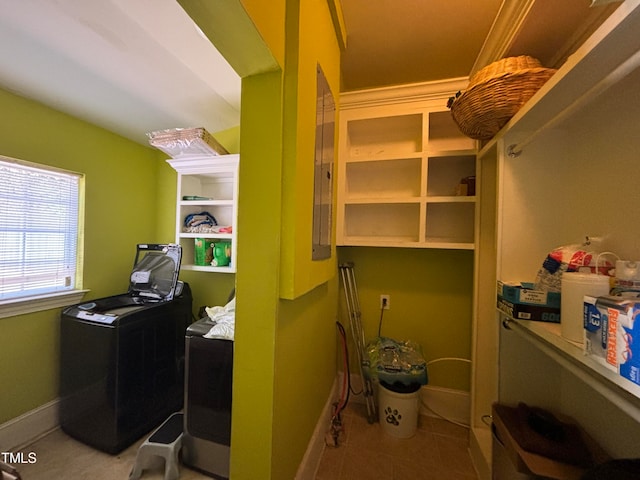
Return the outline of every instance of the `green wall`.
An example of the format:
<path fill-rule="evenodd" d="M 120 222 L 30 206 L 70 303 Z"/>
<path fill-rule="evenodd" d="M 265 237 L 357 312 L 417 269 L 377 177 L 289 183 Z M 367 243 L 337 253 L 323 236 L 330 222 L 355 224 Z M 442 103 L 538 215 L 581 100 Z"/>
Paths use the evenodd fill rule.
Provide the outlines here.
<path fill-rule="evenodd" d="M 470 359 L 473 274 L 473 252 L 452 250 L 387 248 L 381 247 L 339 247 L 339 262 L 353 262 L 361 307 L 363 327 L 368 341 L 376 337 L 380 323 L 380 294 L 391 294 L 391 308 L 383 312 L 381 327 L 381 335 L 401 341 L 410 340 L 419 344 L 427 361 L 445 357 Z M 465 362 L 451 362 L 439 362 L 429 367 L 430 385 L 470 391 L 470 366 Z M 340 300 L 340 321 L 347 327 L 348 316 L 341 285 Z"/>
<path fill-rule="evenodd" d="M 283 196 L 283 226 L 281 247 L 280 304 L 276 335 L 275 355 L 274 430 L 272 479 L 288 479 L 294 477 L 332 387 L 336 372 L 337 261 L 335 247 L 329 260 L 311 261 L 314 162 L 316 123 L 316 81 L 317 64 L 321 65 L 337 103 L 340 80 L 340 50 L 327 0 L 287 2 L 284 133 Z"/>
<path fill-rule="evenodd" d="M 284 228 L 283 232 L 280 292 L 282 298 L 294 299 L 320 285 L 336 275 L 335 254 L 330 260 L 312 261 L 311 256 L 314 183 L 314 168 L 316 119 L 316 85 L 317 65 L 321 66 L 332 90 L 337 106 L 340 80 L 340 51 L 330 12 L 326 0 L 316 0 L 303 2 L 289 2 L 286 23 L 287 41 L 285 79 L 285 97 L 284 164 L 282 181 L 284 185 L 283 214 Z"/>
<path fill-rule="evenodd" d="M 157 168 L 155 152 L 112 133 L 0 89 L 0 108 L 4 113 L 0 118 L 0 154 L 86 174 L 84 262 L 84 287 L 90 291 L 85 298 L 97 298 L 126 291 L 137 242 L 156 242 L 155 208 L 156 188 L 155 179 Z M 0 319 L 0 361 L 3 367 L 0 371 L 0 382 L 4 392 L 11 391 L 11 395 L 0 395 L 0 423 L 15 417 L 57 398 L 59 350 L 58 346 L 60 308 L 36 313 Z"/>
<path fill-rule="evenodd" d="M 282 120 L 281 111 L 282 95 L 280 71 L 243 78 L 242 100 L 241 145 L 237 266 L 237 292 L 232 420 L 231 478 L 238 479 L 271 478 L 273 431 L 273 389 L 276 372 L 274 361 L 275 331 L 278 317 L 278 286 L 281 218 L 281 142 Z"/>
<path fill-rule="evenodd" d="M 261 2 L 256 0 L 243 0 L 243 10 L 251 21 L 239 14 L 235 0 L 225 0 L 223 9 L 194 0 L 179 0 L 243 78 L 240 155 L 240 183 L 238 233 L 236 339 L 235 347 L 232 434 L 231 475 L 235 479 L 292 479 L 295 474 L 330 391 L 335 373 L 335 358 L 337 298 L 336 259 L 311 263 L 311 233 L 313 154 L 315 123 L 316 63 L 321 62 L 337 94 L 339 81 L 339 50 L 326 0 Z M 242 74 L 247 68 L 247 56 L 254 55 L 241 44 L 233 45 L 215 31 L 214 19 L 250 39 L 262 38 L 279 67 Z M 260 59 L 264 49 L 257 47 L 255 64 L 268 64 L 267 59 Z"/>

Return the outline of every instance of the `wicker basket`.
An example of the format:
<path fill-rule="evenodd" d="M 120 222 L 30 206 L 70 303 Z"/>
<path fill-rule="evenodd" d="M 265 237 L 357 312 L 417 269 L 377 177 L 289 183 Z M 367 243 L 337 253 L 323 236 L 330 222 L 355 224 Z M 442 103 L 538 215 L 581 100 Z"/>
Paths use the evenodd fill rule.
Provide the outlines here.
<path fill-rule="evenodd" d="M 478 140 L 486 140 L 492 138 L 509 120 L 540 88 L 557 70 L 542 67 L 537 59 L 527 56 L 505 58 L 493 63 L 478 71 L 471 79 L 467 90 L 450 104 L 451 112 L 454 120 L 465 135 Z"/>

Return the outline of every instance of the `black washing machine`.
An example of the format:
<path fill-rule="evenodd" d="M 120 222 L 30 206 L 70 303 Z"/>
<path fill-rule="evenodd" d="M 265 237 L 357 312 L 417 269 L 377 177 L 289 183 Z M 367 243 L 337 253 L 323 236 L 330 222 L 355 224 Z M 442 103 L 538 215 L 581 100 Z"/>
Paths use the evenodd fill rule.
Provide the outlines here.
<path fill-rule="evenodd" d="M 209 318 L 197 321 L 188 327 L 186 335 L 186 370 L 184 420 L 182 444 L 182 460 L 184 464 L 218 479 L 227 479 L 229 475 L 233 362 L 233 340 L 205 337 L 214 324 Z"/>
<path fill-rule="evenodd" d="M 127 293 L 103 298 L 65 308 L 61 315 L 60 414 L 61 427 L 66 433 L 88 445 L 111 454 L 118 453 L 161 423 L 172 413 L 182 408 L 184 396 L 184 341 L 186 329 L 192 318 L 192 299 L 189 285 L 177 281 L 181 259 L 180 245 L 167 244 L 139 244 Z"/>

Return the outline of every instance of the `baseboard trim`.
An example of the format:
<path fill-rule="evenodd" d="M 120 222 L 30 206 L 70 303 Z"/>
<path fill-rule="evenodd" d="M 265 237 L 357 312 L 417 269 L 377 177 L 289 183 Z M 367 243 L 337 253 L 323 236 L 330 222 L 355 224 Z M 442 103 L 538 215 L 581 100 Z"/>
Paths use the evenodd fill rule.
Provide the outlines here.
<path fill-rule="evenodd" d="M 296 473 L 295 480 L 310 480 L 315 478 L 325 447 L 325 437 L 329 428 L 333 412 L 333 406 L 337 397 L 338 376 L 334 382 L 331 391 L 323 409 L 303 458 Z"/>
<path fill-rule="evenodd" d="M 470 419 L 470 396 L 469 392 L 441 387 L 427 385 L 422 387 L 421 392 L 421 397 L 420 414 L 422 415 L 438 417 L 465 425 L 469 425 Z"/>
<path fill-rule="evenodd" d="M 479 480 L 491 480 L 492 476 L 492 469 L 491 446 L 492 438 L 490 429 L 485 427 L 477 428 L 471 428 L 470 437 L 470 443 L 469 450 L 474 467 L 478 475 Z"/>
<path fill-rule="evenodd" d="M 59 427 L 59 398 L 52 401 L 25 413 L 0 425 L 0 451 L 5 452 L 14 451 L 33 442 L 35 440 Z"/>

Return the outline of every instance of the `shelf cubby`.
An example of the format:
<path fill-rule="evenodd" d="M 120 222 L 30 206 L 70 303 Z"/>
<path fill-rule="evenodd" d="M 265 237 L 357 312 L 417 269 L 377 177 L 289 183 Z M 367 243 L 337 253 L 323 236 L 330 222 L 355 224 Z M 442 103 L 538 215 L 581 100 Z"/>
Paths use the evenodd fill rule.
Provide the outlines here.
<path fill-rule="evenodd" d="M 424 241 L 428 243 L 434 243 L 460 245 L 460 248 L 467 248 L 474 243 L 474 222 L 475 202 L 469 201 L 452 201 L 450 202 L 428 202 L 426 205 L 426 224 L 425 237 Z"/>
<path fill-rule="evenodd" d="M 456 194 L 456 188 L 464 178 L 468 177 L 475 176 L 475 155 L 457 155 L 453 156 L 437 156 L 428 158 L 427 177 L 427 196 L 447 196 Z"/>
<path fill-rule="evenodd" d="M 345 198 L 419 197 L 421 193 L 421 158 L 412 158 L 408 159 L 348 162 L 346 166 L 345 193 Z"/>
<path fill-rule="evenodd" d="M 377 158 L 400 155 L 409 155 L 422 151 L 422 114 L 409 114 L 407 115 L 400 115 L 361 119 L 350 121 L 347 127 L 347 135 L 349 143 L 348 157 L 352 159 L 371 158 Z"/>

